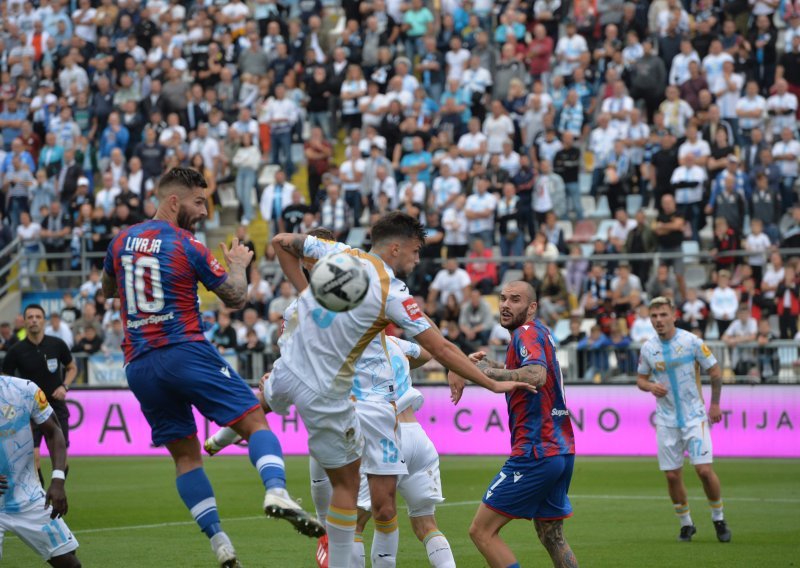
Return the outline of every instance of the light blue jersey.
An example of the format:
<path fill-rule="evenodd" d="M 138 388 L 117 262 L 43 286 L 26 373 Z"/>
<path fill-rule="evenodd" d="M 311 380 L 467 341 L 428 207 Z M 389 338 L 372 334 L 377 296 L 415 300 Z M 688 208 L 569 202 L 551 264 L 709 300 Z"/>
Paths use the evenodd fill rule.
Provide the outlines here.
<path fill-rule="evenodd" d="M 9 487 L 4 495 L 0 495 L 0 513 L 20 513 L 42 505 L 45 495 L 34 466 L 33 437 L 30 423 L 43 424 L 53 412 L 43 392 L 32 382 L 22 379 L 0 374 L 0 474 L 7 477 Z"/>
<path fill-rule="evenodd" d="M 662 341 L 656 336 L 645 342 L 641 349 L 638 367 L 638 374 L 650 377 L 651 381 L 664 385 L 667 389 L 667 395 L 657 399 L 656 424 L 669 427 L 682 428 L 695 425 L 708 419 L 702 395 L 700 379 L 700 369 L 706 371 L 718 363 L 709 348 L 698 337 L 687 331 L 676 328 L 675 335 L 668 341 Z"/>
<path fill-rule="evenodd" d="M 408 357 L 414 358 L 419 357 L 421 350 L 419 345 L 382 333 L 371 341 L 356 364 L 356 372 L 354 376 L 352 391 L 353 397 L 360 401 L 395 402 L 408 391 L 411 385 Z"/>

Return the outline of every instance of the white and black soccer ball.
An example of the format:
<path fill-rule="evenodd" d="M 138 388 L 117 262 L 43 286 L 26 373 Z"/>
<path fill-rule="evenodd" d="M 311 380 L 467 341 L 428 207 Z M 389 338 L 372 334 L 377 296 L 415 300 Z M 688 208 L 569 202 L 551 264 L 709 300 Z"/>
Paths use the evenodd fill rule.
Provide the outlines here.
<path fill-rule="evenodd" d="M 310 285 L 312 293 L 319 304 L 327 310 L 335 312 L 342 312 L 350 310 L 361 304 L 365 297 L 369 287 L 369 276 L 367 270 L 358 259 L 348 253 L 335 253 L 319 259 L 312 270 L 310 276 Z"/>

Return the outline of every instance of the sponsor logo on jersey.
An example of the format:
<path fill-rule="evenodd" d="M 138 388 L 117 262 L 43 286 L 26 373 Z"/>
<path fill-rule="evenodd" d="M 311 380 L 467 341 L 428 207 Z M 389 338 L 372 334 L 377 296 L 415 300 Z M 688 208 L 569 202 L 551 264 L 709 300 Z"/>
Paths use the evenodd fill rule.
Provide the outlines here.
<path fill-rule="evenodd" d="M 416 321 L 422 318 L 423 315 L 419 307 L 414 298 L 408 298 L 402 303 L 409 317 L 412 321 Z"/>
<path fill-rule="evenodd" d="M 525 475 L 519 472 L 514 472 L 513 475 L 513 481 L 514 483 L 518 482 L 518 480 Z"/>
<path fill-rule="evenodd" d="M 162 323 L 168 321 L 173 320 L 175 316 L 174 312 L 170 312 L 162 315 L 153 315 L 136 321 L 130 320 L 127 321 L 126 325 L 128 329 L 137 329 L 146 325 L 153 325 Z"/>
<path fill-rule="evenodd" d="M 567 409 L 559 409 L 553 408 L 551 412 L 551 416 L 556 417 L 565 416 L 569 416 L 569 410 Z"/>
<path fill-rule="evenodd" d="M 664 372 L 666 370 L 666 366 L 665 362 L 656 362 L 655 367 L 656 370 L 660 372 Z"/>
<path fill-rule="evenodd" d="M 230 369 L 226 366 L 223 366 L 220 370 L 221 374 L 222 374 L 228 378 L 232 378 L 231 377 Z"/>

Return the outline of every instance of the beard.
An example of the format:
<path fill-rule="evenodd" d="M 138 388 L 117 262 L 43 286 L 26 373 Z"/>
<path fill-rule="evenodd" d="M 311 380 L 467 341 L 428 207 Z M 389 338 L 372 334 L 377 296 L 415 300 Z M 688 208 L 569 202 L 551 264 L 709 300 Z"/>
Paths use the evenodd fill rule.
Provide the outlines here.
<path fill-rule="evenodd" d="M 177 223 L 179 227 L 190 232 L 194 232 L 195 228 L 195 224 L 197 220 L 192 218 L 188 212 L 184 209 L 180 208 L 178 212 L 177 219 Z"/>

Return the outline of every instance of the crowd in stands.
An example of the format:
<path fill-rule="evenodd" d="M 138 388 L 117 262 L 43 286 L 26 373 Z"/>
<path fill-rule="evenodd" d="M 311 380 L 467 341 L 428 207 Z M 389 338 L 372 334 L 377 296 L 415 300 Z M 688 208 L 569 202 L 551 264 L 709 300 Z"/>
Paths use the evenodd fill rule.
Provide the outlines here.
<path fill-rule="evenodd" d="M 673 297 L 683 326 L 732 341 L 759 338 L 765 321 L 774 337 L 795 338 L 800 307 L 799 258 L 773 251 L 800 247 L 798 100 L 800 93 L 800 1 L 772 0 L 409 0 L 204 0 L 9 0 L 0 6 L 0 184 L 0 249 L 19 236 L 26 256 L 22 266 L 24 288 L 67 287 L 68 282 L 40 274 L 38 252 L 66 253 L 70 260 L 48 260 L 48 269 L 79 268 L 81 247 L 102 252 L 119 229 L 153 215 L 157 204 L 153 189 L 163 171 L 180 164 L 202 170 L 209 182 L 209 223 L 219 222 L 220 188 L 232 186 L 239 202 L 242 239 L 259 215 L 273 233 L 329 226 L 338 239 L 369 246 L 368 225 L 379 214 L 400 209 L 420 218 L 430 234 L 409 284 L 452 340 L 465 348 L 506 341 L 489 296 L 507 277 L 531 281 L 540 294 L 540 316 L 552 327 L 564 319 L 597 321 L 587 337 L 572 332 L 562 339 L 587 347 L 639 342 L 648 334 L 646 299 L 661 295 Z M 274 253 L 269 246 L 250 272 L 250 303 L 242 315 L 205 312 L 210 338 L 222 349 L 269 351 L 274 344 L 282 307 L 295 293 L 281 278 Z M 96 291 L 80 289 L 74 322 L 54 313 L 53 329 L 86 351 L 115 347 L 114 308 Z M 713 254 L 710 268 L 685 257 L 685 243 Z M 550 263 L 492 260 L 499 256 L 543 258 Z M 736 326 L 738 307 L 745 305 L 752 320 Z M 627 261 L 594 258 L 606 254 L 634 255 Z M 687 278 L 700 265 L 702 278 Z"/>

